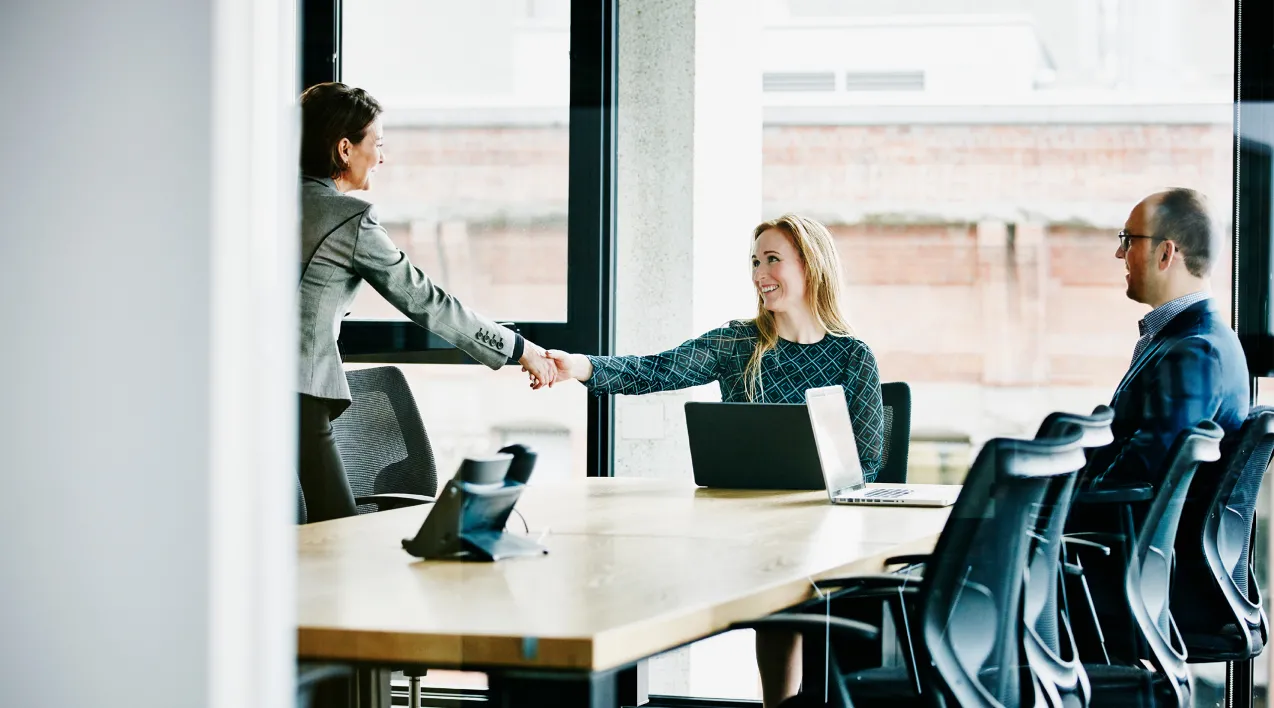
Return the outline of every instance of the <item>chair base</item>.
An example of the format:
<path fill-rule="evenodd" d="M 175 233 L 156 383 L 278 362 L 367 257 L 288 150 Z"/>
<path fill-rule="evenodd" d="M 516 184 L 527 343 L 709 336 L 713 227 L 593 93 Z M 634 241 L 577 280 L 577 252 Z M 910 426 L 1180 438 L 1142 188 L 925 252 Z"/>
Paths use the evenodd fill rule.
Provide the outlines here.
<path fill-rule="evenodd" d="M 850 674 L 845 679 L 854 708 L 870 708 L 874 707 L 893 708 L 918 704 L 921 700 L 903 667 L 885 667 L 864 670 Z M 783 702 L 779 708 L 823 708 L 828 705 L 824 700 L 823 686 L 805 686 L 801 693 Z"/>
<path fill-rule="evenodd" d="M 1169 679 L 1164 675 L 1137 667 L 1099 664 L 1086 664 L 1085 668 L 1091 684 L 1092 692 L 1089 708 L 1154 708 L 1160 706 L 1178 706 L 1177 697 Z"/>
<path fill-rule="evenodd" d="M 1183 631 L 1183 640 L 1187 650 L 1187 663 L 1215 663 L 1237 661 L 1246 661 L 1260 654 L 1263 648 L 1260 643 L 1259 635 L 1253 637 L 1241 631 L 1232 623 L 1213 633 L 1188 633 Z"/>

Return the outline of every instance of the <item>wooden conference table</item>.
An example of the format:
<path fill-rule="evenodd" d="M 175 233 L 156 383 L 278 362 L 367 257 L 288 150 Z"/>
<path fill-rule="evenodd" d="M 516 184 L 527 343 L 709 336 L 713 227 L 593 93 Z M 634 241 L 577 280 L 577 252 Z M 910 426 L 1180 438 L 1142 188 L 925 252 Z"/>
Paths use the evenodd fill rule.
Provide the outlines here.
<path fill-rule="evenodd" d="M 528 487 L 517 505 L 531 531 L 551 551 L 547 556 L 482 563 L 418 560 L 401 549 L 400 540 L 415 535 L 430 507 L 415 507 L 302 526 L 298 531 L 298 656 L 307 660 L 336 660 L 365 666 L 454 668 L 490 672 L 493 705 L 563 705 L 614 706 L 617 700 L 631 700 L 638 661 L 719 632 L 735 622 L 764 616 L 813 598 L 812 578 L 880 571 L 886 556 L 930 551 L 949 509 L 830 505 L 824 492 L 707 490 L 682 483 L 636 479 L 592 479 Z M 515 515 L 508 528 L 523 531 Z"/>

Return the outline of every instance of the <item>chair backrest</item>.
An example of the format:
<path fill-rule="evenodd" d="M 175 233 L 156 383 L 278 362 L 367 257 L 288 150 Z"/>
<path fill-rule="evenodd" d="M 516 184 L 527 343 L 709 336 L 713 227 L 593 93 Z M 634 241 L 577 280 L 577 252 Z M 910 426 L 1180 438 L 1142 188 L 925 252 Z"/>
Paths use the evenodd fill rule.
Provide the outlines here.
<path fill-rule="evenodd" d="M 884 444 L 881 468 L 875 480 L 878 483 L 892 483 L 899 484 L 906 483 L 911 423 L 911 394 L 909 385 L 904 382 L 881 383 L 881 391 L 884 414 Z"/>
<path fill-rule="evenodd" d="M 1035 527 L 1031 529 L 1034 542 L 1030 551 L 1023 606 L 1024 618 L 1024 645 L 1032 671 L 1041 683 L 1041 688 L 1055 706 L 1073 702 L 1084 705 L 1090 693 L 1090 686 L 1065 615 L 1061 612 L 1058 596 L 1062 538 L 1071 503 L 1074 498 L 1078 474 L 1055 477 L 1047 492 Z M 1089 416 L 1058 412 L 1051 414 L 1041 424 L 1035 439 L 1054 438 L 1065 434 L 1069 427 L 1081 430 L 1080 446 L 1088 449 L 1104 446 L 1113 441 L 1111 426 L 1114 411 L 1106 406 L 1097 406 Z M 1066 701 L 1065 696 L 1076 696 L 1076 701 Z"/>
<path fill-rule="evenodd" d="M 437 488 L 436 466 L 431 446 L 412 393 L 402 372 L 396 367 L 389 366 L 349 371 L 347 377 L 353 401 L 349 408 L 332 423 L 335 439 L 354 497 L 383 493 L 405 493 L 435 496 Z M 377 510 L 375 505 L 361 505 L 357 511 L 364 513 Z"/>
<path fill-rule="evenodd" d="M 1022 589 L 1031 537 L 1022 530 L 1034 527 L 1049 488 L 1058 477 L 1072 477 L 1086 463 L 1080 443 L 1082 433 L 1077 427 L 1067 427 L 1060 437 L 1034 440 L 993 439 L 986 444 L 975 459 L 925 571 L 920 592 L 924 660 L 918 661 L 925 684 L 943 692 L 948 703 L 964 706 L 1015 706 L 1023 703 L 1024 690 L 1033 694 L 1033 687 L 1023 685 L 1022 628 Z"/>
<path fill-rule="evenodd" d="M 1274 450 L 1274 407 L 1259 407 L 1249 415 L 1229 455 L 1232 469 L 1222 467 L 1223 473 L 1210 505 L 1209 523 L 1205 528 L 1208 545 L 1218 556 L 1217 561 L 1236 587 L 1245 595 L 1247 591 L 1252 527 L 1260 486 Z"/>
<path fill-rule="evenodd" d="M 1173 562 L 1173 548 L 1182 511 L 1191 483 L 1200 464 L 1218 460 L 1224 431 L 1212 421 L 1204 421 L 1180 433 L 1169 453 L 1167 471 L 1139 528 L 1124 577 L 1124 590 L 1129 610 L 1146 645 L 1151 663 L 1172 681 L 1180 705 L 1189 705 L 1189 675 L 1186 665 L 1185 647 L 1180 637 L 1170 609 Z"/>
<path fill-rule="evenodd" d="M 1250 556 L 1252 523 L 1262 479 L 1274 453 L 1274 407 L 1254 407 L 1238 432 L 1223 441 L 1221 459 L 1202 466 L 1194 479 L 1182 514 L 1175 547 L 1180 581 L 1174 586 L 1172 602 L 1178 624 L 1184 636 L 1191 661 L 1242 661 L 1259 654 L 1265 644 L 1266 620 L 1262 614 L 1259 587 L 1249 595 Z"/>

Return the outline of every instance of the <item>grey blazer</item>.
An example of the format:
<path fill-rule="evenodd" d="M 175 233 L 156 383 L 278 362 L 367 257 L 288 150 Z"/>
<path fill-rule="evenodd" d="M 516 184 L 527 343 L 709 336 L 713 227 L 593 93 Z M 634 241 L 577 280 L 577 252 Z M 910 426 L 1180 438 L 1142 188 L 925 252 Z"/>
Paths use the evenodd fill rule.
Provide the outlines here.
<path fill-rule="evenodd" d="M 348 403 L 351 398 L 337 346 L 341 323 L 364 280 L 411 320 L 433 332 L 487 366 L 497 370 L 511 358 L 520 358 L 523 342 L 517 334 L 473 312 L 435 284 L 394 245 L 385 229 L 377 221 L 374 207 L 366 201 L 339 192 L 331 179 L 301 178 L 301 273 L 299 285 L 300 328 L 299 393 Z"/>

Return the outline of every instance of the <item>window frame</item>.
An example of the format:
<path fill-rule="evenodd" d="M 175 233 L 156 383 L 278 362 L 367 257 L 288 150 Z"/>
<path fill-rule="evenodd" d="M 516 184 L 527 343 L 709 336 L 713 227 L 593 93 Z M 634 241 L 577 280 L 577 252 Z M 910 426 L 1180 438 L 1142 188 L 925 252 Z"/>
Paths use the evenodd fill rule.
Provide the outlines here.
<path fill-rule="evenodd" d="M 1266 375 L 1274 364 L 1274 341 L 1269 314 L 1271 255 L 1271 232 L 1268 226 L 1269 208 L 1265 200 L 1242 199 L 1244 168 L 1250 170 L 1260 158 L 1250 148 L 1244 125 L 1243 104 L 1274 106 L 1274 8 L 1267 3 L 1255 3 L 1236 0 L 1234 22 L 1234 170 L 1232 193 L 1234 208 L 1232 232 L 1233 274 L 1232 325 L 1239 336 L 1248 361 L 1252 404 L 1256 406 L 1258 377 Z M 1250 708 L 1254 703 L 1256 659 L 1268 661 L 1264 652 L 1255 659 L 1226 663 L 1226 708 Z M 1263 538 L 1258 532 L 1261 520 L 1268 522 L 1268 512 L 1259 505 L 1253 518 L 1252 554 L 1272 540 L 1268 531 Z M 1245 237 L 1244 228 L 1260 219 L 1266 225 Z M 1254 573 L 1249 576 L 1249 584 L 1257 582 Z M 1269 157 L 1267 147 L 1264 162 L 1268 169 Z M 1264 175 L 1264 186 L 1268 188 L 1269 175 Z M 1271 695 L 1268 684 L 1264 694 Z"/>

